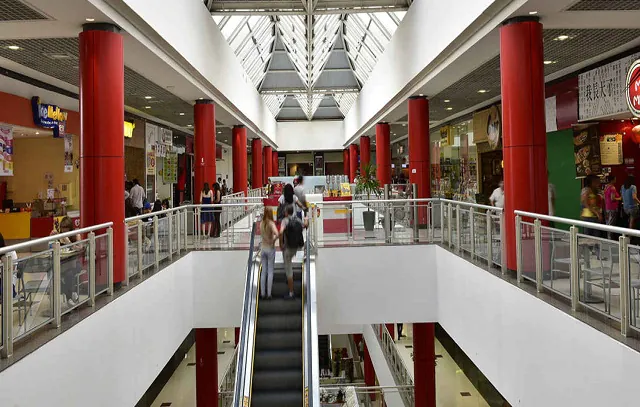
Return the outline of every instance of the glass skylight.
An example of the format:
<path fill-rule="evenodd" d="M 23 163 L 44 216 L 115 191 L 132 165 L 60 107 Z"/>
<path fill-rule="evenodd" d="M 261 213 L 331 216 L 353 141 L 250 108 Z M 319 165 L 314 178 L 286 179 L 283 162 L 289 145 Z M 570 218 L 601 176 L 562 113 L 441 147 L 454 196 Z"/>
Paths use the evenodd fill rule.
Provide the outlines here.
<path fill-rule="evenodd" d="M 358 95 L 354 93 L 338 93 L 333 96 L 336 102 L 341 113 L 346 116 L 346 115 L 355 102 Z"/>
<path fill-rule="evenodd" d="M 308 120 L 311 120 L 314 114 L 318 108 L 320 104 L 324 98 L 324 94 L 314 94 L 309 97 L 308 95 L 304 94 L 296 94 L 295 97 L 306 116 Z"/>
<path fill-rule="evenodd" d="M 280 94 L 263 94 L 262 96 L 269 109 L 274 116 L 275 117 L 278 115 L 284 102 L 286 98 L 286 95 Z"/>

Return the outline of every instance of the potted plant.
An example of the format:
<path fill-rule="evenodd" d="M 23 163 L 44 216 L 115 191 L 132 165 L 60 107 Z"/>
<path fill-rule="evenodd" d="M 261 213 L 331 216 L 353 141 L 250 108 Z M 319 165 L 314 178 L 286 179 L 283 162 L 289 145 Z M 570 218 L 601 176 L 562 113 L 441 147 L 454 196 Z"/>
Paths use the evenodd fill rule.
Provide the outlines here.
<path fill-rule="evenodd" d="M 366 164 L 363 171 L 356 180 L 356 193 L 361 194 L 366 194 L 367 200 L 371 200 L 371 195 L 379 196 L 381 191 L 379 182 L 376 178 L 376 167 L 370 164 Z M 370 204 L 367 202 L 367 211 L 363 212 L 363 220 L 365 231 L 373 231 L 375 226 L 375 211 L 370 211 Z"/>

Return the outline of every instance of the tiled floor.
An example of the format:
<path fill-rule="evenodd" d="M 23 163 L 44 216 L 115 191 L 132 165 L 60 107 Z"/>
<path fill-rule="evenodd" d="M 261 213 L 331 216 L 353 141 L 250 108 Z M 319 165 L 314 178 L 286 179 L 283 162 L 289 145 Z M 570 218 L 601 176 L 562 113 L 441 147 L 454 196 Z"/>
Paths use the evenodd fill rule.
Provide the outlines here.
<path fill-rule="evenodd" d="M 470 382 L 467 377 L 443 347 L 436 339 L 436 355 L 441 355 L 441 357 L 437 356 L 436 377 L 436 387 L 437 407 L 488 407 L 489 405 Z M 412 329 L 411 324 L 404 324 L 403 334 L 407 335 L 407 338 L 403 338 L 395 343 L 407 368 L 413 377 L 413 361 L 412 357 L 413 351 Z"/>
<path fill-rule="evenodd" d="M 195 344 L 188 353 L 158 396 L 151 407 L 169 406 L 174 407 L 196 407 L 196 384 L 195 361 Z M 218 381 L 221 383 L 234 353 L 234 329 L 218 329 Z"/>

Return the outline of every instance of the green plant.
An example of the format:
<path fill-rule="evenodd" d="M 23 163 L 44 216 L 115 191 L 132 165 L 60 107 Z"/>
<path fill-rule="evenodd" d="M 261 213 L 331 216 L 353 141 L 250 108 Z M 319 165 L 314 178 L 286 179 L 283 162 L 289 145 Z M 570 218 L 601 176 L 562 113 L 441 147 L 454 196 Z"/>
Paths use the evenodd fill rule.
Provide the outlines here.
<path fill-rule="evenodd" d="M 356 194 L 367 194 L 367 200 L 370 200 L 372 194 L 378 197 L 381 195 L 381 187 L 379 182 L 376 178 L 376 167 L 370 164 L 365 164 L 364 170 L 356 180 Z M 369 206 L 367 203 L 367 210 L 369 210 Z"/>

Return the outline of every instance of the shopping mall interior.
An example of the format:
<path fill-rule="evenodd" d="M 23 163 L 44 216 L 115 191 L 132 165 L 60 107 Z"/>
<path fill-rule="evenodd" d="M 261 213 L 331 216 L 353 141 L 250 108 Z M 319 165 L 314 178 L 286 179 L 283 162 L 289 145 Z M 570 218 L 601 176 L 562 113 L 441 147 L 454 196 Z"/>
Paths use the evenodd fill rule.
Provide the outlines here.
<path fill-rule="evenodd" d="M 638 406 L 635 381 L 640 370 L 640 200 L 637 194 L 640 164 L 640 0 L 0 0 L 0 406 L 317 407 Z"/>

